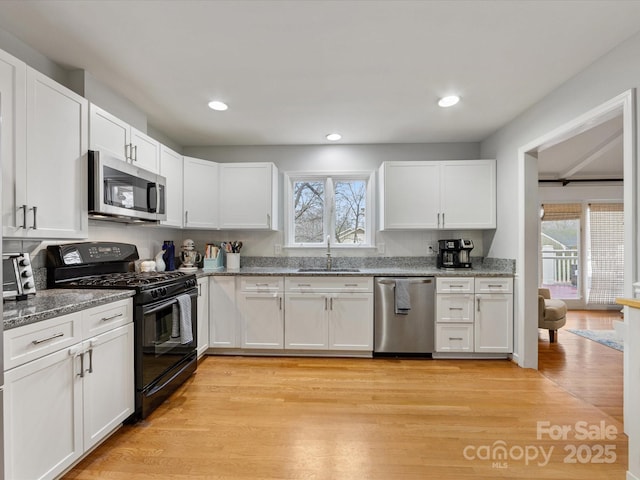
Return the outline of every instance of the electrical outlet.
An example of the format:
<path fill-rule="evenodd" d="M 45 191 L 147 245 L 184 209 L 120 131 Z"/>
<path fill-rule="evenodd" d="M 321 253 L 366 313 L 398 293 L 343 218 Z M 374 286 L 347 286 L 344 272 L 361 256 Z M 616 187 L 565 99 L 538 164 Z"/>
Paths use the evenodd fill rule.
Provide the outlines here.
<path fill-rule="evenodd" d="M 428 245 L 428 252 L 435 255 L 437 252 L 437 247 L 434 247 L 434 245 Z"/>
<path fill-rule="evenodd" d="M 384 254 L 385 252 L 385 244 L 383 243 L 379 243 L 377 246 L 377 250 L 378 254 Z"/>
<path fill-rule="evenodd" d="M 280 255 L 282 252 L 282 248 L 281 244 L 275 244 L 274 247 L 274 251 L 275 255 Z"/>

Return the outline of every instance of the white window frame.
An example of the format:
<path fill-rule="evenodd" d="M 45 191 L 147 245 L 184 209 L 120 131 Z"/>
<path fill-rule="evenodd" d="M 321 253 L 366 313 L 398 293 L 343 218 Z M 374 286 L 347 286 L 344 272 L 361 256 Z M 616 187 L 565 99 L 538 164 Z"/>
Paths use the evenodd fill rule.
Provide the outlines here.
<path fill-rule="evenodd" d="M 325 180 L 325 211 L 323 228 L 324 232 L 324 239 L 329 234 L 333 240 L 335 231 L 335 200 L 334 181 L 362 180 L 366 182 L 366 204 L 365 227 L 365 241 L 360 244 L 344 244 L 331 241 L 331 248 L 352 249 L 375 248 L 374 242 L 375 220 L 375 199 L 374 195 L 375 189 L 375 171 L 358 171 L 331 173 L 325 172 L 304 172 L 284 172 L 285 193 L 284 197 L 285 207 L 284 236 L 285 248 L 327 248 L 327 242 L 305 243 L 294 242 L 294 234 L 295 230 L 294 221 L 295 215 L 293 201 L 294 190 L 293 185 L 295 181 L 304 180 Z"/>

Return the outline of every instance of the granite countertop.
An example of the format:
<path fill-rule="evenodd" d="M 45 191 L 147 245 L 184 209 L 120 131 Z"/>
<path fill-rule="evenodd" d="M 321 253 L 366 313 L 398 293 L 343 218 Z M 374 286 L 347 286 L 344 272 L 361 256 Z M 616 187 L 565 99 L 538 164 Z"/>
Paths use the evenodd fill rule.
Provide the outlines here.
<path fill-rule="evenodd" d="M 3 312 L 3 320 L 4 330 L 10 329 L 82 310 L 134 296 L 135 290 L 114 290 L 102 289 L 98 290 L 52 289 L 39 291 L 34 295 L 25 300 L 17 301 L 8 301 L 4 303 Z"/>
<path fill-rule="evenodd" d="M 513 272 L 505 269 L 476 267 L 469 269 L 441 269 L 425 266 L 427 267 L 390 267 L 360 268 L 356 271 L 342 271 L 338 268 L 330 271 L 301 271 L 297 268 L 277 267 L 242 267 L 238 270 L 223 269 L 219 270 L 206 270 L 200 269 L 195 273 L 198 278 L 206 276 L 240 275 L 255 276 L 437 276 L 444 277 L 459 276 L 474 277 L 479 276 L 492 277 L 501 276 L 514 277 Z"/>

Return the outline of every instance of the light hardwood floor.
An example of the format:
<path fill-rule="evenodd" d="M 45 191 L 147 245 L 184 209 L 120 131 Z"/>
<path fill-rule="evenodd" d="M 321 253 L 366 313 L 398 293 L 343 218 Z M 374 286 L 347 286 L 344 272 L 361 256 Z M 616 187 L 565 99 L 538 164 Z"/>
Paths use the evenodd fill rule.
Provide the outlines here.
<path fill-rule="evenodd" d="M 153 479 L 352 479 L 364 480 L 427 479 L 624 479 L 627 465 L 627 438 L 622 432 L 622 424 L 599 409 L 569 393 L 536 371 L 520 368 L 509 361 L 463 361 L 407 359 L 332 359 L 296 358 L 208 357 L 201 363 L 196 374 L 167 402 L 140 424 L 124 427 L 66 475 L 66 479 L 148 480 Z M 591 428 L 607 427 L 613 439 L 581 439 L 575 430 L 578 421 Z M 540 421 L 552 427 L 569 426 L 565 439 L 553 439 L 537 426 Z M 487 456 L 505 446 L 507 456 L 497 460 Z M 543 459 L 541 449 L 551 454 L 547 462 Z M 607 458 L 616 460 L 612 463 L 599 463 Z"/>
<path fill-rule="evenodd" d="M 588 311 L 568 311 L 566 324 L 557 334 L 558 339 L 556 343 L 549 343 L 548 330 L 539 330 L 539 372 L 569 392 L 602 410 L 619 421 L 623 422 L 623 353 L 614 349 L 566 331 L 567 328 L 596 330 L 614 330 L 613 321 L 622 319 L 618 311 Z"/>

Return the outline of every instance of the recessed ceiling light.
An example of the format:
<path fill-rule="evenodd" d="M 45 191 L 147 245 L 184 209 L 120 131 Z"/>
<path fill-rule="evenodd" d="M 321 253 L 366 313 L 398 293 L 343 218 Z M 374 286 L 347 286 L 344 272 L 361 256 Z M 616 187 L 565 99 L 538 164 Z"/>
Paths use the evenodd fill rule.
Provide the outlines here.
<path fill-rule="evenodd" d="M 212 101 L 208 103 L 209 108 L 210 108 L 217 111 L 224 111 L 228 109 L 228 105 L 221 101 Z"/>
<path fill-rule="evenodd" d="M 456 105 L 459 101 L 460 99 L 461 98 L 455 95 L 449 95 L 451 96 L 446 96 L 442 98 L 438 101 L 438 105 L 441 107 L 448 107 Z"/>
<path fill-rule="evenodd" d="M 343 137 L 338 133 L 331 133 L 326 135 L 326 139 L 330 141 L 337 141 L 341 139 Z"/>

